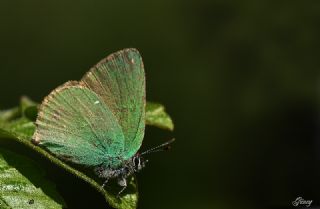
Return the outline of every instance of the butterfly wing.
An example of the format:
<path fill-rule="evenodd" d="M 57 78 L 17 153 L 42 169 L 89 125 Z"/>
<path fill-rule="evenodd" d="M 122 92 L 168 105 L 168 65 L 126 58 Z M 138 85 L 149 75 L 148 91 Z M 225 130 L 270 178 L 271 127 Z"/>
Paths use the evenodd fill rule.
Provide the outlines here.
<path fill-rule="evenodd" d="M 121 127 L 125 138 L 124 151 L 125 158 L 127 159 L 131 157 L 137 152 L 141 145 L 144 134 L 145 122 L 145 74 L 142 59 L 139 53 L 136 49 L 124 49 L 108 56 L 108 57 L 100 62 L 95 66 L 85 75 L 81 81 L 87 87 L 98 94 L 113 113 Z"/>
<path fill-rule="evenodd" d="M 112 167 L 117 167 L 123 161 L 117 157 L 122 156 L 124 144 L 124 137 L 121 128 L 111 110 L 106 106 L 102 100 L 96 93 L 76 82 L 69 82 L 59 87 L 46 97 L 40 108 L 38 117 L 36 123 L 37 127 L 33 138 L 34 142 L 47 149 L 58 157 L 71 162 L 88 166 L 94 166 L 102 164 Z"/>

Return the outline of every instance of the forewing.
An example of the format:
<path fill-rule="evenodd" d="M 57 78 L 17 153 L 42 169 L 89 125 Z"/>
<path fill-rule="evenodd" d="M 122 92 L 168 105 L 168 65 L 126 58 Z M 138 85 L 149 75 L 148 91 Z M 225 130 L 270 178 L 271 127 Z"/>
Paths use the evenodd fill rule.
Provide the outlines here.
<path fill-rule="evenodd" d="M 37 127 L 33 139 L 35 142 L 44 147 L 60 158 L 79 164 L 90 166 L 95 166 L 103 163 L 108 166 L 114 167 L 118 166 L 122 161 L 118 157 L 123 155 L 124 137 L 121 128 L 111 110 L 107 107 L 99 96 L 89 89 L 81 85 L 77 82 L 67 82 L 67 83 L 53 91 L 43 102 L 40 108 L 38 117 L 36 123 Z"/>
<path fill-rule="evenodd" d="M 126 158 L 130 158 L 137 152 L 141 145 L 144 134 L 145 122 L 145 74 L 142 59 L 139 53 L 136 49 L 125 49 L 112 54 L 101 61 L 95 66 L 83 77 L 82 82 L 86 86 L 99 95 L 115 116 L 122 129 L 125 139 L 124 153 Z"/>

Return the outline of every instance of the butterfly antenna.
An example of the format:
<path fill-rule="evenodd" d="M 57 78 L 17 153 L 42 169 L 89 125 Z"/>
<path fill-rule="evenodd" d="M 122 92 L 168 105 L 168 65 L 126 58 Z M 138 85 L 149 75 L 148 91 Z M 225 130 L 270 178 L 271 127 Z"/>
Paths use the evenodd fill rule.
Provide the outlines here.
<path fill-rule="evenodd" d="M 175 141 L 175 138 L 172 139 L 160 145 L 145 151 L 140 154 L 141 155 L 143 155 L 155 152 L 161 151 L 165 151 L 170 149 L 170 147 L 171 149 L 170 144 Z"/>

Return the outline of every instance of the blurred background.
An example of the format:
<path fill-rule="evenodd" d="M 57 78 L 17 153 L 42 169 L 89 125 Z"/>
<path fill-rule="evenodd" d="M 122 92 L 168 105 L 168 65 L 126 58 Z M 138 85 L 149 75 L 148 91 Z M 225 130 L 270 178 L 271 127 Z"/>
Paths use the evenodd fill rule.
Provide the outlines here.
<path fill-rule="evenodd" d="M 25 95 L 39 102 L 57 86 L 69 80 L 79 80 L 90 67 L 109 54 L 123 48 L 134 47 L 141 52 L 145 65 L 147 84 L 147 100 L 163 103 L 174 120 L 177 129 L 172 133 L 148 127 L 144 141 L 143 150 L 173 137 L 177 139 L 171 152 L 152 154 L 147 168 L 138 175 L 140 196 L 139 209 L 174 209 L 293 208 L 291 202 L 300 196 L 307 200 L 313 200 L 312 206 L 316 208 L 320 202 L 319 190 L 320 186 L 319 89 L 320 1 L 243 1 L 235 2 L 218 0 L 209 2 L 200 0 L 186 1 L 178 0 L 142 1 L 45 1 L 35 0 L 31 1 L 1 1 L 0 9 L 0 109 L 9 108 L 18 104 L 20 96 Z M 47 177 L 54 182 L 70 208 L 82 208 L 93 203 L 94 208 L 105 208 L 105 201 L 94 189 L 59 168 L 49 164 Z"/>

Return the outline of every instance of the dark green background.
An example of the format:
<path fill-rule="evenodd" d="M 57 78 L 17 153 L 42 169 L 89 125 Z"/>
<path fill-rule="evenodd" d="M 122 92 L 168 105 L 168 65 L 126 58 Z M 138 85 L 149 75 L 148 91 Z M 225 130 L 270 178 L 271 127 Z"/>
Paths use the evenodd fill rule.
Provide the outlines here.
<path fill-rule="evenodd" d="M 20 95 L 27 95 L 39 102 L 57 86 L 69 80 L 78 80 L 94 64 L 105 56 L 122 48 L 135 47 L 141 52 L 145 64 L 148 100 L 163 102 L 174 119 L 176 130 L 172 134 L 152 128 L 147 129 L 143 148 L 156 145 L 174 136 L 177 140 L 170 152 L 151 155 L 148 167 L 138 176 L 141 195 L 139 208 L 191 209 L 196 208 L 210 209 L 249 208 L 291 208 L 291 202 L 298 196 L 313 200 L 313 206 L 319 205 L 320 172 L 319 107 L 318 99 L 319 93 L 320 1 L 241 1 L 237 2 L 223 1 L 174 1 L 170 0 L 154 1 L 43 1 L 0 1 L 0 108 L 17 106 Z M 58 168 L 48 168 L 48 178 L 54 180 L 70 208 L 80 208 L 93 203 L 95 208 L 105 208 L 102 197 L 87 185 Z"/>

